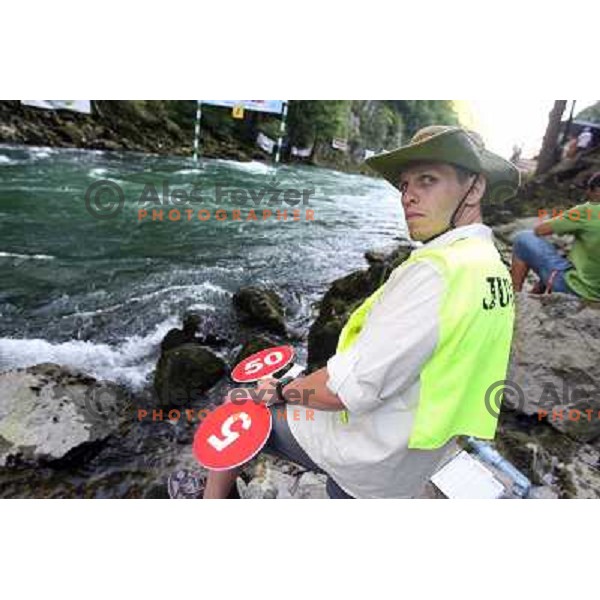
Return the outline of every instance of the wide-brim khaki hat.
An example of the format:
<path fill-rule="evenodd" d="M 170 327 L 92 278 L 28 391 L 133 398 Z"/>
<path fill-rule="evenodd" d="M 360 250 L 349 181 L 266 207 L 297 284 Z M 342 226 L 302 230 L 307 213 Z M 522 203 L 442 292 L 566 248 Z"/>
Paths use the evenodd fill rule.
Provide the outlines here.
<path fill-rule="evenodd" d="M 520 172 L 512 163 L 486 149 L 481 138 L 477 133 L 461 127 L 453 126 L 432 125 L 421 129 L 416 133 L 408 144 L 392 151 L 373 156 L 366 160 L 366 164 L 379 173 L 395 187 L 398 187 L 398 180 L 401 172 L 413 163 L 420 162 L 443 162 L 461 167 L 475 173 L 484 174 L 487 183 L 484 199 L 491 202 L 501 202 L 515 196 L 520 184 Z"/>

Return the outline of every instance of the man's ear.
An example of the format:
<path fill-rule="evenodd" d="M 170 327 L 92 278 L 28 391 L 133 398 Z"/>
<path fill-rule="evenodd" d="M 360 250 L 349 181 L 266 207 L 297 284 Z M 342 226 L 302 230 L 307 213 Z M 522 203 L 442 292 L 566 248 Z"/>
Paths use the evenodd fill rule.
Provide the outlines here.
<path fill-rule="evenodd" d="M 486 181 L 485 176 L 481 174 L 477 174 L 475 181 L 472 180 L 469 184 L 469 186 L 471 189 L 464 203 L 469 206 L 474 206 L 480 203 L 485 193 L 486 187 Z"/>

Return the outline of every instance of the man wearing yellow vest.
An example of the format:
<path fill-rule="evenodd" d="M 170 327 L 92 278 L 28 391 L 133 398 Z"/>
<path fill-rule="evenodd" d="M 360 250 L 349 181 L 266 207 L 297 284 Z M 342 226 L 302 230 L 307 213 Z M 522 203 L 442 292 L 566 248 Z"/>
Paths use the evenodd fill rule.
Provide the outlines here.
<path fill-rule="evenodd" d="M 485 439 L 493 439 L 498 419 L 485 400 L 489 387 L 506 377 L 514 320 L 514 301 L 510 276 L 493 244 L 491 230 L 482 223 L 480 203 L 513 196 L 519 187 L 519 174 L 512 164 L 487 150 L 477 134 L 459 127 L 431 126 L 420 130 L 405 147 L 367 159 L 367 163 L 399 191 L 411 239 L 423 243 L 350 317 L 340 335 L 337 350 L 324 367 L 277 390 L 273 379 L 257 386 L 273 404 L 273 430 L 265 448 L 313 470 L 328 474 L 327 493 L 332 498 L 408 498 L 417 496 L 451 448 L 457 435 L 469 435 Z M 227 498 L 240 469 L 230 471 L 209 472 L 203 498 Z M 303 404 L 290 404 L 285 396 L 291 389 L 298 390 Z M 276 417 L 276 411 L 287 410 L 287 420 Z"/>

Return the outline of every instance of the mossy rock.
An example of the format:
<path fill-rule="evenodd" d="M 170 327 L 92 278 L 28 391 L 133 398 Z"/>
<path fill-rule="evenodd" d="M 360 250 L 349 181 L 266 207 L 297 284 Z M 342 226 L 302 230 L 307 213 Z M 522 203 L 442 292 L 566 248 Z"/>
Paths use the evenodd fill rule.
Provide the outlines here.
<path fill-rule="evenodd" d="M 283 303 L 279 297 L 274 291 L 252 286 L 241 288 L 233 295 L 233 304 L 237 311 L 241 321 L 247 324 L 260 327 L 279 335 L 286 335 L 286 330 Z"/>
<path fill-rule="evenodd" d="M 203 394 L 219 381 L 226 371 L 226 363 L 207 348 L 190 342 L 174 348 L 162 354 L 157 365 L 154 377 L 154 386 L 162 407 L 177 407 L 186 406 L 201 399 Z"/>

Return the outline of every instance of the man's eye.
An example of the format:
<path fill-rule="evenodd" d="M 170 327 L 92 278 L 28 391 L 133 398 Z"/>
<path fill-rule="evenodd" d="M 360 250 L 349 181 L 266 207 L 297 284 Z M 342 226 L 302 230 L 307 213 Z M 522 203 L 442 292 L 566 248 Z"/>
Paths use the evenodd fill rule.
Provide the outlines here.
<path fill-rule="evenodd" d="M 405 182 L 401 182 L 399 185 L 399 190 L 401 193 L 405 193 L 407 187 L 407 183 Z"/>
<path fill-rule="evenodd" d="M 435 182 L 435 178 L 429 175 L 425 174 L 420 177 L 420 178 L 423 183 L 428 184 Z"/>

